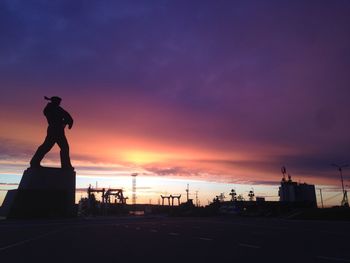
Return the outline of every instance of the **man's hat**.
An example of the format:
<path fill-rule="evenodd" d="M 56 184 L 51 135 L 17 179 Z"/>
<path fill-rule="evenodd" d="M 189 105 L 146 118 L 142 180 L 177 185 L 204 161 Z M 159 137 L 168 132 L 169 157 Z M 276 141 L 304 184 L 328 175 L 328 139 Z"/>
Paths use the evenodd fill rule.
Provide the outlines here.
<path fill-rule="evenodd" d="M 60 103 L 62 99 L 60 97 L 56 96 L 54 96 L 50 98 L 45 96 L 44 98 L 47 100 L 52 101 L 50 102 L 55 102 Z"/>

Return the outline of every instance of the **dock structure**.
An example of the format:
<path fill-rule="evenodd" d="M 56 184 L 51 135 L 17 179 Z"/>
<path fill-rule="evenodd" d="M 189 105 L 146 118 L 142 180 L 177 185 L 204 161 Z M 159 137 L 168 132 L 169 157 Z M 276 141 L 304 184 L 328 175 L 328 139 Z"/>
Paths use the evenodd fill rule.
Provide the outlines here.
<path fill-rule="evenodd" d="M 174 199 L 177 199 L 177 204 L 179 205 L 181 204 L 180 200 L 181 196 L 181 194 L 179 195 L 160 195 L 160 196 L 162 199 L 162 206 L 164 206 L 164 199 L 167 199 L 168 201 L 168 206 L 174 206 Z"/>
<path fill-rule="evenodd" d="M 89 200 L 93 199 L 94 192 L 95 193 L 101 193 L 102 204 L 103 203 L 111 203 L 111 197 L 114 196 L 115 198 L 114 203 L 122 204 L 126 204 L 127 197 L 124 197 L 123 193 L 123 189 L 109 188 L 108 189 L 102 188 L 92 188 L 90 185 L 87 190 Z"/>

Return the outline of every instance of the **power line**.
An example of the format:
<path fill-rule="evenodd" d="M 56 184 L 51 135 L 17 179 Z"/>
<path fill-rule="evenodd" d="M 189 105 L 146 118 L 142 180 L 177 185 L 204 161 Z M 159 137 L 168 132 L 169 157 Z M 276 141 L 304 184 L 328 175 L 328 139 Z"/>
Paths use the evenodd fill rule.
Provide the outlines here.
<path fill-rule="evenodd" d="M 323 200 L 325 201 L 324 202 L 328 201 L 332 199 L 341 195 L 343 194 L 341 193 L 339 193 L 335 195 L 327 198 Z"/>

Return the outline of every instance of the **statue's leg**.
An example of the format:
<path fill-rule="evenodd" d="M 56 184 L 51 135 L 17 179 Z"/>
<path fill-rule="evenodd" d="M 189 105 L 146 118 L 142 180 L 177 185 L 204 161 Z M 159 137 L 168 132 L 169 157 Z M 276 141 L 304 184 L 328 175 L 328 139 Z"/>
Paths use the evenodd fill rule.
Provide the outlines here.
<path fill-rule="evenodd" d="M 59 145 L 60 149 L 61 164 L 62 168 L 73 168 L 71 164 L 69 153 L 69 147 L 68 142 L 65 135 L 64 134 L 60 134 L 60 135 L 57 139 L 57 144 Z"/>
<path fill-rule="evenodd" d="M 39 146 L 36 152 L 32 158 L 30 162 L 30 164 L 33 168 L 34 167 L 40 166 L 40 163 L 44 157 L 51 149 L 54 146 L 55 142 L 55 138 L 51 135 L 48 133 L 45 139 L 45 140 L 41 146 Z"/>

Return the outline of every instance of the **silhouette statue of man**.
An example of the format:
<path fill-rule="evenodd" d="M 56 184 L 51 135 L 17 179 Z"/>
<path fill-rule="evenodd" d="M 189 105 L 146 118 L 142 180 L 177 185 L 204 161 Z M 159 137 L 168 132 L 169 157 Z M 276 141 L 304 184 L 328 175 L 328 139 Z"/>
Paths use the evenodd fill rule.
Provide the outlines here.
<path fill-rule="evenodd" d="M 38 147 L 36 152 L 30 162 L 31 167 L 40 167 L 40 163 L 46 154 L 51 150 L 56 142 L 60 148 L 60 154 L 61 164 L 62 168 L 73 169 L 70 161 L 69 152 L 69 146 L 64 131 L 66 124 L 70 130 L 73 125 L 73 120 L 70 114 L 62 108 L 61 109 L 60 105 L 62 98 L 55 96 L 49 98 L 45 96 L 45 99 L 50 101 L 46 106 L 43 112 L 46 117 L 48 122 L 47 135 L 42 145 Z"/>

